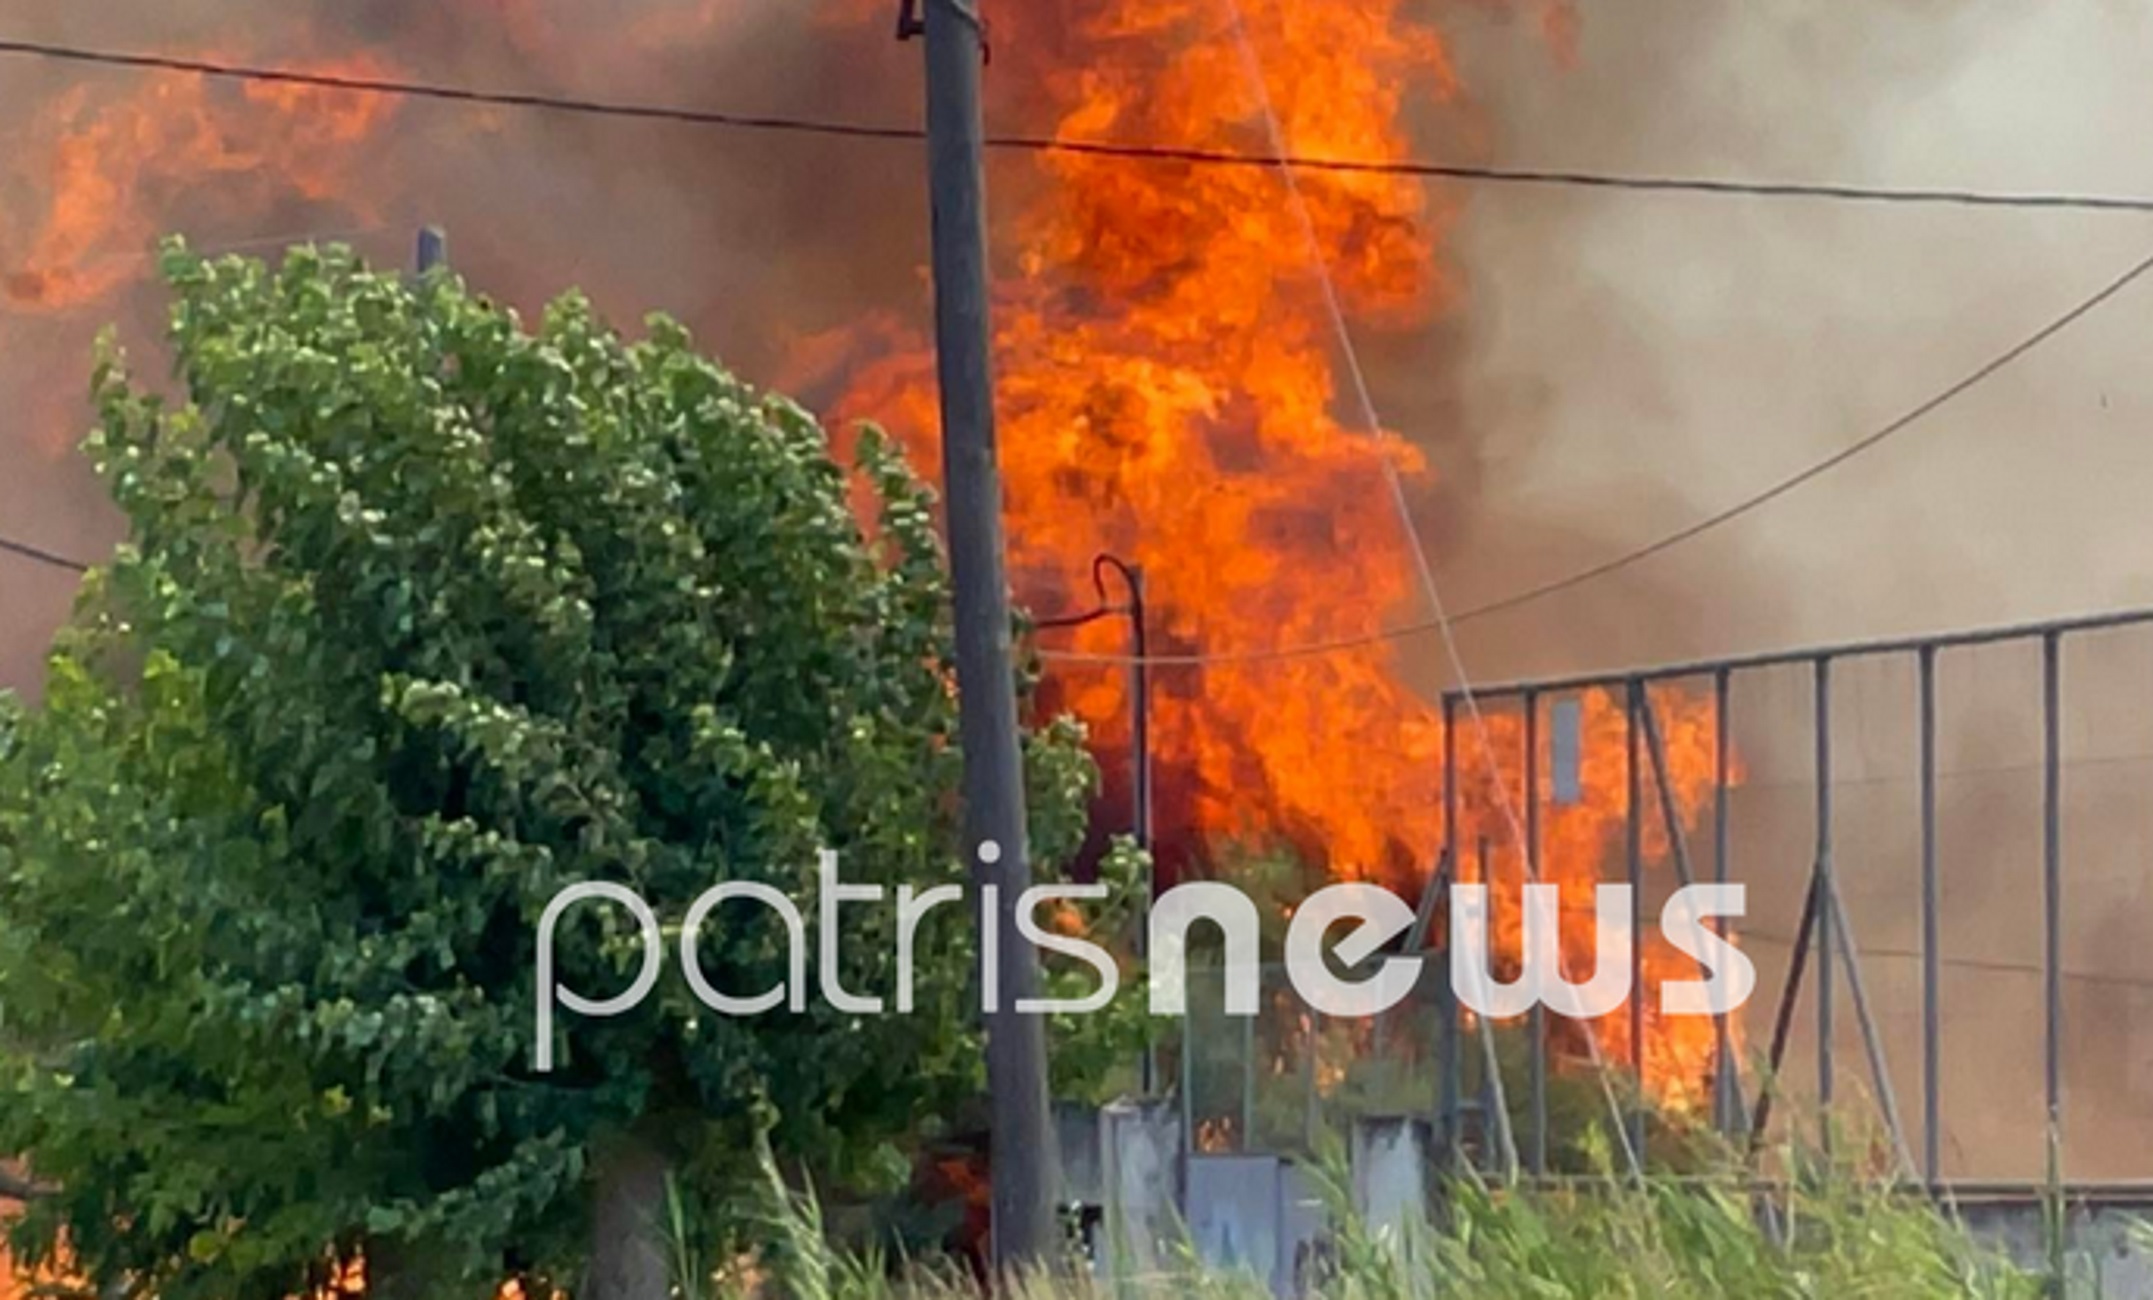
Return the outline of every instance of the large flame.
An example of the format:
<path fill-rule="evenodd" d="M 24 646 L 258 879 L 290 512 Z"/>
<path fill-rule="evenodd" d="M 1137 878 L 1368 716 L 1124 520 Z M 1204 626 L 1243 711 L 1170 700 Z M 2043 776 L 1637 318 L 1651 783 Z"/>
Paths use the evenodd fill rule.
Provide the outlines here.
<path fill-rule="evenodd" d="M 997 304 L 1002 454 L 1012 515 L 1012 567 L 1036 602 L 1078 591 L 1091 555 L 1105 550 L 1144 565 L 1151 578 L 1153 649 L 1230 656 L 1374 631 L 1413 597 L 1398 522 L 1388 507 L 1383 456 L 1419 475 L 1418 455 L 1341 423 L 1323 288 L 1300 212 L 1274 172 L 1051 154 L 996 231 L 1010 271 Z M 1168 821 L 1211 839 L 1292 837 L 1355 876 L 1413 863 L 1438 836 L 1440 728 L 1395 672 L 1395 649 L 1160 672 L 1154 740 L 1167 779 Z M 1038 45 L 1080 44 L 1038 74 L 1063 136 L 1193 146 L 1260 145 L 1261 100 L 1217 0 L 1130 0 L 1071 11 L 1072 30 Z M 1448 86 L 1448 67 L 1433 35 L 1399 18 L 1399 0 L 1348 8 L 1251 4 L 1247 19 L 1285 135 L 1298 150 L 1355 156 L 1402 156 L 1407 144 L 1400 116 L 1407 87 Z M 1423 187 L 1378 176 L 1307 176 L 1300 189 L 1344 303 L 1357 315 L 1406 325 L 1431 313 L 1445 296 L 1431 246 L 1448 218 Z M 928 356 L 914 351 L 867 370 L 838 414 L 904 421 L 923 445 L 932 427 Z M 1112 745 L 1125 744 L 1129 674 L 1111 669 L 1061 671 L 1062 698 Z M 1105 621 L 1080 630 L 1066 644 L 1091 653 L 1126 650 L 1126 629 Z M 1022 30 L 1002 41 L 1015 61 L 1034 41 Z"/>
<path fill-rule="evenodd" d="M 1108 551 L 1147 571 L 1152 652 L 1214 659 L 1153 667 L 1163 852 L 1186 860 L 1230 842 L 1287 842 L 1337 876 L 1420 881 L 1443 845 L 1441 718 L 1404 679 L 1410 655 L 1439 653 L 1428 639 L 1291 658 L 1268 655 L 1276 647 L 1354 639 L 1427 611 L 1383 464 L 1418 485 L 1430 471 L 1410 439 L 1355 427 L 1323 274 L 1358 331 L 1422 326 L 1458 298 L 1438 255 L 1453 213 L 1423 182 L 1380 174 L 1304 171 L 1291 186 L 1278 171 L 1049 152 L 999 194 L 996 362 L 1013 574 L 1035 605 L 1081 604 L 1090 557 Z M 1456 80 L 1442 40 L 1397 0 L 1337 6 L 1234 0 L 1115 0 L 1068 10 L 1060 28 L 1032 8 L 1005 12 L 993 75 L 1053 112 L 1057 137 L 1205 148 L 1269 146 L 1268 110 L 1290 153 L 1398 160 L 1409 156 L 1408 104 L 1450 97 Z M 1547 811 L 1541 876 L 1564 887 L 1566 955 L 1579 975 L 1592 963 L 1592 886 L 1622 841 L 1628 787 L 1623 705 L 1598 693 L 1586 698 L 1583 801 Z M 1515 899 L 1521 881 L 1519 719 L 1499 711 L 1459 737 L 1462 848 L 1488 837 L 1497 892 Z M 862 334 L 883 354 L 859 372 L 837 414 L 894 422 L 933 464 L 931 356 L 879 324 Z M 1712 1061 L 1713 1027 L 1656 1015 L 1657 984 L 1697 972 L 1653 935 L 1644 951 L 1648 1086 L 1666 1102 L 1694 1101 Z M 1122 666 L 1056 662 L 1055 699 L 1084 717 L 1109 751 L 1126 752 L 1131 675 Z M 1709 712 L 1678 696 L 1659 695 L 1669 780 L 1683 809 L 1694 807 L 1715 770 Z M 1065 647 L 1103 656 L 1127 651 L 1127 628 L 1105 619 L 1057 636 Z M 1520 950 L 1515 906 L 1494 936 L 1498 961 L 1514 965 Z M 1596 1027 L 1616 1060 L 1628 1049 L 1624 1017 Z M 1648 847 L 1663 860 L 1665 832 L 1653 824 Z"/>
<path fill-rule="evenodd" d="M 0 289 L 12 308 L 61 310 L 98 304 L 141 277 L 145 251 L 154 243 L 173 197 L 184 191 L 252 189 L 255 204 L 339 199 L 350 212 L 367 212 L 364 193 L 351 193 L 341 166 L 351 146 L 366 138 L 393 110 L 393 101 L 288 84 L 215 84 L 192 74 L 150 77 L 122 98 L 97 97 L 81 84 L 48 102 L 30 132 L 31 139 L 50 142 L 44 155 L 17 159 L 18 165 L 41 166 L 42 213 L 27 230 L 0 226 Z M 379 74 L 371 60 L 354 59 L 318 71 L 357 75 Z"/>

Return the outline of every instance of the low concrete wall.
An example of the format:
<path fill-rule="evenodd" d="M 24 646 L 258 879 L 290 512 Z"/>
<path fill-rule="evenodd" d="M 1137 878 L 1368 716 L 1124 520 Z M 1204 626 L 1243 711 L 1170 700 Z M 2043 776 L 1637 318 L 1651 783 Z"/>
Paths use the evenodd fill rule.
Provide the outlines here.
<path fill-rule="evenodd" d="M 1099 1269 L 1126 1277 L 1156 1271 L 1187 1242 L 1217 1267 L 1242 1269 L 1263 1279 L 1282 1298 L 1305 1294 L 1324 1247 L 1330 1212 L 1308 1172 L 1287 1159 L 1262 1154 L 1183 1154 L 1180 1115 L 1172 1102 L 1120 1102 L 1102 1109 L 1090 1124 L 1077 1112 L 1061 1116 L 1069 1199 L 1103 1206 Z M 2115 1195 L 2080 1199 L 2067 1215 L 2066 1259 L 2071 1295 L 2111 1300 L 2153 1300 L 2153 1229 L 2153 1202 Z M 1429 1184 L 1431 1133 L 1426 1121 L 1402 1117 L 1361 1117 L 1349 1137 L 1349 1188 L 1354 1209 L 1375 1232 L 1414 1221 L 1426 1222 L 1433 1206 Z M 2032 1271 L 2049 1268 L 2044 1206 L 2030 1193 L 1963 1201 L 1957 1211 L 1968 1231 Z"/>
<path fill-rule="evenodd" d="M 2091 1202 L 2073 1207 L 2066 1218 L 2065 1260 L 2071 1295 L 2099 1296 L 2101 1300 L 2153 1300 L 2153 1246 L 2140 1238 L 2143 1224 L 2153 1223 L 2153 1205 L 2131 1205 Z M 2049 1266 L 2045 1208 L 2036 1198 L 1979 1201 L 1960 1205 L 1959 1212 L 1970 1233 L 2002 1250 L 2023 1267 L 2045 1272 Z"/>
<path fill-rule="evenodd" d="M 1156 1271 L 1182 1236 L 1181 1120 L 1174 1103 L 1122 1101 L 1108 1105 L 1098 1113 L 1099 1183 L 1103 1213 L 1101 1238 L 1097 1247 L 1100 1270 L 1123 1275 Z"/>
<path fill-rule="evenodd" d="M 1349 1160 L 1354 1209 L 1367 1229 L 1376 1234 L 1394 1233 L 1407 1223 L 1427 1224 L 1430 1214 L 1428 1183 L 1430 1164 L 1430 1125 L 1414 1118 L 1369 1116 L 1354 1120 L 1350 1135 Z"/>
<path fill-rule="evenodd" d="M 1128 1277 L 1157 1270 L 1185 1240 L 1211 1266 L 1252 1274 L 1282 1298 L 1306 1294 L 1317 1275 L 1330 1222 L 1329 1208 L 1308 1170 L 1275 1155 L 1247 1153 L 1182 1153 L 1179 1112 L 1169 1103 L 1120 1102 L 1098 1113 L 1097 1142 L 1102 1230 L 1095 1244 L 1095 1261 L 1100 1274 Z M 1355 1210 L 1377 1230 L 1424 1218 L 1430 1213 L 1427 1177 L 1428 1126 L 1407 1117 L 1357 1120 L 1350 1139 L 1350 1192 Z M 1086 1150 L 1080 1124 L 1070 1120 L 1062 1133 L 1064 1153 Z M 1081 1199 L 1084 1159 L 1071 1162 L 1070 1199 Z"/>
<path fill-rule="evenodd" d="M 1287 1253 L 1281 1244 L 1281 1159 L 1267 1155 L 1197 1155 L 1188 1160 L 1186 1209 L 1189 1234 L 1199 1257 L 1214 1271 L 1248 1274 L 1276 1290 Z"/>

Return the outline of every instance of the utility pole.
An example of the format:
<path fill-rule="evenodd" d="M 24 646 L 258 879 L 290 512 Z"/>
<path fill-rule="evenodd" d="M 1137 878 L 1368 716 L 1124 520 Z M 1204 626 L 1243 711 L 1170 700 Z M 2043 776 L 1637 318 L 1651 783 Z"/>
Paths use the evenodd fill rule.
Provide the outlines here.
<path fill-rule="evenodd" d="M 998 886 L 997 905 L 990 914 L 981 888 L 981 946 L 993 939 L 1001 968 L 985 1016 L 991 1120 L 993 1258 L 997 1269 L 1051 1260 L 1060 1236 L 1054 1196 L 1059 1175 L 1049 1108 L 1043 1018 L 1017 1011 L 1019 1000 L 1039 997 L 1037 954 L 1017 930 L 1015 905 L 1030 879 L 993 406 L 980 91 L 984 46 L 979 15 L 963 0 L 923 0 L 936 338 L 947 521 L 953 587 L 966 843 L 974 855 L 976 884 Z"/>

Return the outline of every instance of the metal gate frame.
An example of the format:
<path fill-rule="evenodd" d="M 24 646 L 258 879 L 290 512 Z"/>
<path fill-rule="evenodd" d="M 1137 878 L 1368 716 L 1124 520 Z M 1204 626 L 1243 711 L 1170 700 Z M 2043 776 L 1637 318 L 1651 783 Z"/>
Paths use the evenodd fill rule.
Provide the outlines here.
<path fill-rule="evenodd" d="M 1488 703 L 1515 704 L 1523 721 L 1525 862 L 1529 879 L 1540 865 L 1538 735 L 1542 700 L 1588 690 L 1621 691 L 1626 717 L 1625 857 L 1633 904 L 1633 934 L 1641 922 L 1645 780 L 1648 772 L 1681 884 L 1696 880 L 1667 768 L 1651 685 L 1682 679 L 1709 679 L 1712 688 L 1716 757 L 1711 881 L 1727 881 L 1730 722 L 1736 676 L 1767 669 L 1808 666 L 1814 693 L 1815 847 L 1801 923 L 1774 1019 L 1768 1058 L 1771 1070 L 1752 1100 L 1745 1096 L 1723 1021 L 1719 1033 L 1713 1120 L 1725 1132 L 1759 1141 L 1771 1114 L 1771 1078 L 1784 1058 L 1798 994 L 1814 948 L 1817 993 L 1817 1084 L 1819 1105 L 1829 1111 L 1837 1070 L 1833 1055 L 1835 956 L 1845 975 L 1884 1120 L 1909 1180 L 1940 1192 L 1975 1193 L 1991 1184 L 1946 1184 L 1941 1175 L 1940 986 L 1936 804 L 1936 664 L 1943 650 L 2034 641 L 2041 646 L 2043 1021 L 2045 1108 L 2050 1142 L 2059 1162 L 2062 1138 L 2062 648 L 2072 635 L 2153 624 L 2153 609 L 2134 609 L 2046 621 L 1674 663 L 1636 669 L 1454 687 L 1442 694 L 1445 840 L 1422 913 L 1440 905 L 1459 861 L 1457 736 L 1463 710 L 1477 720 Z M 1835 662 L 1913 657 L 1918 675 L 1923 1148 L 1917 1161 L 1908 1149 L 1862 977 L 1858 950 L 1833 876 L 1831 673 Z M 1449 1159 L 1460 1150 L 1462 1058 L 1455 998 L 1445 998 L 1438 1134 Z M 1542 1012 L 1536 1005 L 1531 1019 L 1530 1122 L 1524 1163 L 1531 1176 L 1547 1175 L 1547 1066 Z M 1632 997 L 1628 1070 L 1640 1079 L 1643 1061 L 1642 1002 Z M 1630 1135 L 1641 1164 L 1645 1160 L 1641 1107 L 1629 1116 Z M 1641 944 L 1631 944 L 1633 989 L 1640 986 Z"/>

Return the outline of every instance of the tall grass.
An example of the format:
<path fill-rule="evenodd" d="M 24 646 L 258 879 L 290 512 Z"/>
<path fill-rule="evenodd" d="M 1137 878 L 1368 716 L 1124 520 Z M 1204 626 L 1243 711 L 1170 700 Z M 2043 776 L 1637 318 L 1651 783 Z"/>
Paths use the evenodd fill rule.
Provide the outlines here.
<path fill-rule="evenodd" d="M 2044 1281 L 1968 1238 L 1949 1216 L 1919 1199 L 1851 1175 L 1816 1172 L 1762 1200 L 1732 1180 L 1604 1182 L 1530 1191 L 1496 1189 L 1468 1180 L 1448 1188 L 1439 1222 L 1380 1232 L 1343 1213 L 1312 1295 L 1325 1300 L 1721 1300 L 1726 1297 L 1921 1300 L 2031 1300 L 2051 1293 Z M 875 1251 L 847 1251 L 829 1245 L 815 1197 L 786 1188 L 772 1170 L 758 1225 L 763 1246 L 752 1256 L 716 1270 L 679 1255 L 682 1300 L 974 1300 L 981 1291 L 971 1276 L 953 1268 L 903 1264 Z M 1075 1267 L 1016 1278 L 1000 1293 L 1018 1300 L 1261 1300 L 1271 1292 L 1253 1276 L 1206 1269 L 1185 1246 L 1158 1273 L 1110 1282 L 1086 1277 Z"/>

